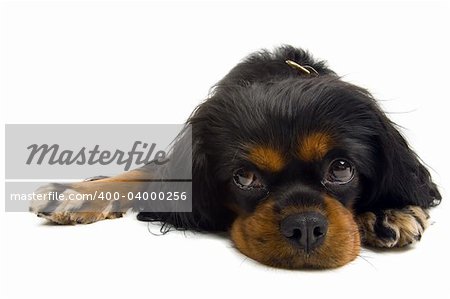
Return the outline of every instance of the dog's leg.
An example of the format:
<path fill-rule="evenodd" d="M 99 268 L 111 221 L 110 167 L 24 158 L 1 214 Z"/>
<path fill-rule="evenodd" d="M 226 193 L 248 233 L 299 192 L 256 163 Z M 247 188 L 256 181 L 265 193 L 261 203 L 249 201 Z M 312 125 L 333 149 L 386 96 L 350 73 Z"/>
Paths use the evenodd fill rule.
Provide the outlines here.
<path fill-rule="evenodd" d="M 370 246 L 387 248 L 394 247 L 402 247 L 410 244 L 419 241 L 425 229 L 427 228 L 429 216 L 426 209 L 418 206 L 413 206 L 409 205 L 401 209 L 390 209 L 371 212 L 365 212 L 355 217 L 360 228 L 363 243 Z"/>
<path fill-rule="evenodd" d="M 47 196 L 45 200 L 33 200 L 30 207 L 30 211 L 52 222 L 60 224 L 86 224 L 106 219 L 120 218 L 128 210 L 133 207 L 133 202 L 129 196 L 130 192 L 135 193 L 143 190 L 146 185 L 145 180 L 149 178 L 149 174 L 144 167 L 139 169 L 127 172 L 114 177 L 68 184 L 61 184 L 53 183 L 39 188 L 36 192 L 43 196 Z M 48 199 L 50 194 L 57 194 L 62 197 L 62 200 L 52 200 Z"/>

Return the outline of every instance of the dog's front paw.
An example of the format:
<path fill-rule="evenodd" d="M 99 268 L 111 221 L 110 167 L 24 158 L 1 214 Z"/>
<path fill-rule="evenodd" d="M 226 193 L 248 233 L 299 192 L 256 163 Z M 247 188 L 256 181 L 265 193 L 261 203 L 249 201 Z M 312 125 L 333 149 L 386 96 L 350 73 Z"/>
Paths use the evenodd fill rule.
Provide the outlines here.
<path fill-rule="evenodd" d="M 402 247 L 418 241 L 420 240 L 424 231 L 428 225 L 429 216 L 426 210 L 418 206 L 406 206 L 405 208 L 399 209 L 391 209 L 374 212 L 368 212 L 361 214 L 356 217 L 358 223 L 361 231 L 362 240 L 366 245 L 389 248 L 394 247 Z"/>
<path fill-rule="evenodd" d="M 54 223 L 61 224 L 86 224 L 105 219 L 112 219 L 122 217 L 123 213 L 112 211 L 114 207 L 114 201 L 104 201 L 85 196 L 77 190 L 76 186 L 63 184 L 57 184 L 53 183 L 39 188 L 35 193 L 41 197 L 41 200 L 36 199 L 32 201 L 29 209 L 38 216 L 46 219 Z"/>

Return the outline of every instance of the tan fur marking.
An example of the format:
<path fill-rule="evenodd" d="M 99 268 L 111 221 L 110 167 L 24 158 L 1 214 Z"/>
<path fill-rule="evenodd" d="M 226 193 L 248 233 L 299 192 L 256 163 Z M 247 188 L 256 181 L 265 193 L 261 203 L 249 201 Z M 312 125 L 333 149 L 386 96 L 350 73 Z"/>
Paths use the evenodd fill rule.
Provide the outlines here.
<path fill-rule="evenodd" d="M 328 221 L 328 230 L 326 238 L 323 245 L 318 248 L 318 254 L 316 259 L 316 263 L 321 264 L 323 263 L 322 259 L 330 261 L 324 265 L 331 264 L 334 268 L 348 263 L 356 258 L 360 251 L 361 244 L 359 230 L 353 216 L 352 212 L 345 207 L 337 200 L 331 197 L 327 196 L 325 198 L 325 210 Z"/>
<path fill-rule="evenodd" d="M 360 238 L 357 226 L 350 211 L 339 202 L 328 196 L 325 200 L 325 209 L 323 210 L 318 207 L 290 207 L 279 214 L 274 211 L 274 200 L 269 198 L 258 206 L 253 214 L 238 217 L 231 227 L 231 237 L 235 245 L 242 253 L 255 260 L 270 266 L 293 269 L 308 268 L 333 268 L 341 266 L 351 261 L 358 255 L 360 248 Z M 279 230 L 281 220 L 291 214 L 300 213 L 307 211 L 316 211 L 325 215 L 329 222 L 327 235 L 323 244 L 309 255 L 305 255 L 286 240 Z"/>
<path fill-rule="evenodd" d="M 283 169 L 285 165 L 285 161 L 283 157 L 282 153 L 275 149 L 268 147 L 261 146 L 257 146 L 251 148 L 249 152 L 249 158 L 251 162 L 261 169 L 266 170 L 273 172 L 277 172 Z"/>
<path fill-rule="evenodd" d="M 383 211 L 384 217 L 382 220 L 382 225 L 394 231 L 396 235 L 395 238 L 380 238 L 376 233 L 374 227 L 376 222 L 376 218 L 375 214 L 371 212 L 367 212 L 357 216 L 357 221 L 361 231 L 363 241 L 366 245 L 385 248 L 398 247 L 403 247 L 418 241 L 421 237 L 428 225 L 428 215 L 426 211 L 420 207 L 416 206 L 408 206 L 402 209 L 391 209 Z"/>
<path fill-rule="evenodd" d="M 331 138 L 328 134 L 320 132 L 315 132 L 305 136 L 307 137 L 300 138 L 299 142 L 298 151 L 297 153 L 299 158 L 306 162 L 321 160 L 332 147 L 333 143 Z"/>
<path fill-rule="evenodd" d="M 70 193 L 78 193 L 84 195 L 90 195 L 104 193 L 116 194 L 116 192 L 120 194 L 119 200 L 103 200 L 98 197 L 94 200 L 72 201 L 66 200 L 59 202 L 57 207 L 51 212 L 44 212 L 47 204 L 52 204 L 49 202 L 31 202 L 30 211 L 35 213 L 39 216 L 57 224 L 86 224 L 95 222 L 100 220 L 120 218 L 128 210 L 132 207 L 132 201 L 128 200 L 127 192 L 138 192 L 142 186 L 142 180 L 146 180 L 150 179 L 149 174 L 138 169 L 121 174 L 115 177 L 69 184 L 65 185 L 66 189 L 62 194 L 67 196 Z M 46 193 L 51 192 L 53 188 L 51 184 L 41 188 L 41 192 Z M 114 212 L 112 210 L 114 203 Z"/>

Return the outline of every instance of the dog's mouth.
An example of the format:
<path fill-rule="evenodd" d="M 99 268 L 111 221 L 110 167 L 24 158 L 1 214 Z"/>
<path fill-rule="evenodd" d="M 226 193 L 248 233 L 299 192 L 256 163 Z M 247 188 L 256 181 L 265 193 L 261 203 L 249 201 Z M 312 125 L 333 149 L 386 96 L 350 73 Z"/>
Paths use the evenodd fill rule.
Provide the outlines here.
<path fill-rule="evenodd" d="M 313 207 L 308 208 L 292 207 L 280 212 L 275 212 L 274 201 L 269 199 L 259 205 L 252 214 L 238 217 L 232 225 L 231 237 L 237 249 L 249 257 L 263 264 L 279 268 L 296 269 L 314 268 L 319 269 L 334 268 L 345 265 L 356 258 L 360 250 L 360 237 L 358 227 L 351 212 L 338 201 L 330 197 L 325 197 L 323 208 Z"/>

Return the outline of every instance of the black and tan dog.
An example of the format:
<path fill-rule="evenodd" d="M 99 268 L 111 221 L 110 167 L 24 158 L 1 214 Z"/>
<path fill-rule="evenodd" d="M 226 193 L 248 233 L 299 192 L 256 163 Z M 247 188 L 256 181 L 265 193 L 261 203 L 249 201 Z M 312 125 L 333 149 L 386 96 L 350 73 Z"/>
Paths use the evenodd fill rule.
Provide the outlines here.
<path fill-rule="evenodd" d="M 237 65 L 215 87 L 210 97 L 195 110 L 187 122 L 192 128 L 192 174 L 193 210 L 189 213 L 167 213 L 141 212 L 137 217 L 142 220 L 159 220 L 179 228 L 212 231 L 228 230 L 237 249 L 247 256 L 267 265 L 285 268 L 328 268 L 341 266 L 351 261 L 358 255 L 361 244 L 379 247 L 402 247 L 419 240 L 427 225 L 428 219 L 427 209 L 439 203 L 441 197 L 427 170 L 392 123 L 380 109 L 375 100 L 366 90 L 343 81 L 321 61 L 316 61 L 305 51 L 285 45 L 273 52 L 263 51 L 253 54 Z M 109 202 L 101 202 L 52 204 L 50 208 L 43 203 L 32 205 L 31 210 L 40 216 L 60 224 L 89 223 L 100 220 L 119 217 L 131 207 L 129 201 L 123 200 L 112 210 Z M 66 185 L 49 185 L 43 191 L 90 193 L 96 190 L 107 190 L 110 182 L 135 182 L 121 192 L 143 189 L 145 184 L 136 183 L 153 171 L 156 178 L 159 170 L 144 167 L 115 177 Z M 172 163 L 182 162 L 186 151 L 182 133 L 172 152 Z M 83 205 L 91 205 L 88 212 L 82 211 Z"/>

